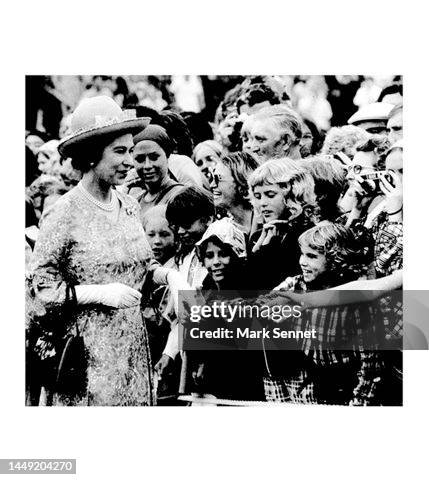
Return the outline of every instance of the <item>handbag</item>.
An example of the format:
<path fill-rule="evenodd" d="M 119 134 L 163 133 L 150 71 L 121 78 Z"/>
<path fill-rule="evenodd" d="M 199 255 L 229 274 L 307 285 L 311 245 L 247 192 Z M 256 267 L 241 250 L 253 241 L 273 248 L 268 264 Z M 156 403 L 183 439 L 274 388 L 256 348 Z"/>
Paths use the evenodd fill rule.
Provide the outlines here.
<path fill-rule="evenodd" d="M 80 333 L 76 317 L 76 309 L 77 303 L 75 287 L 72 285 L 67 285 L 66 292 L 66 298 L 63 311 L 63 316 L 62 321 L 64 325 L 68 325 L 74 321 L 75 333 L 69 333 L 64 340 L 64 346 L 60 358 L 57 370 L 56 383 L 56 392 L 63 395 L 72 396 L 76 395 L 81 396 L 85 395 L 87 391 L 87 372 L 88 360 L 84 340 Z"/>

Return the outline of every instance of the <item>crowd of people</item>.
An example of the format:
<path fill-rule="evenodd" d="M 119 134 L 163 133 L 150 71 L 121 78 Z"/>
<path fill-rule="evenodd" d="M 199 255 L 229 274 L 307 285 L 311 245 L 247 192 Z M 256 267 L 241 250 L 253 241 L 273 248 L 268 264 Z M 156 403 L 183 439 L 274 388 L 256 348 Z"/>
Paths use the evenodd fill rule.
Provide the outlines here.
<path fill-rule="evenodd" d="M 28 80 L 26 148 L 26 255 L 27 335 L 26 404 L 31 405 L 183 405 L 179 395 L 193 393 L 218 405 L 224 400 L 349 405 L 400 405 L 402 401 L 401 305 L 396 305 L 396 314 L 373 315 L 375 328 L 390 346 L 385 350 L 368 349 L 358 340 L 362 317 L 374 307 L 364 302 L 342 305 L 332 297 L 326 305 L 309 292 L 327 290 L 369 290 L 374 296 L 402 288 L 403 204 L 402 79 L 347 76 L 160 77 L 134 78 L 97 76 Z M 180 293 L 184 289 L 198 292 L 208 303 L 225 298 L 225 291 L 234 291 L 239 299 L 256 290 L 277 292 L 254 301 L 300 302 L 305 308 L 302 318 L 289 320 L 291 329 L 315 328 L 319 336 L 289 351 L 183 351 L 180 347 Z M 347 350 L 332 351 L 324 339 L 350 333 L 350 323 L 356 343 Z"/>

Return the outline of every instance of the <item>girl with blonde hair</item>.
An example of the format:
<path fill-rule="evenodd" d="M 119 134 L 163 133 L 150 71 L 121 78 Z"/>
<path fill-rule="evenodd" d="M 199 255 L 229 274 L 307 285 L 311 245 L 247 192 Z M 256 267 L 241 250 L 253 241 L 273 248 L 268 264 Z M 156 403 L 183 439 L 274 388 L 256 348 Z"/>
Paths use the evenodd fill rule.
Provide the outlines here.
<path fill-rule="evenodd" d="M 252 253 L 250 258 L 252 267 L 262 281 L 258 288 L 270 289 L 276 286 L 284 276 L 297 274 L 299 270 L 299 253 L 297 240 L 299 235 L 319 220 L 319 210 L 317 206 L 314 181 L 310 173 L 298 162 L 284 158 L 269 161 L 257 168 L 249 178 L 249 189 L 253 206 L 257 214 L 261 216 L 263 226 L 252 235 L 250 242 Z"/>

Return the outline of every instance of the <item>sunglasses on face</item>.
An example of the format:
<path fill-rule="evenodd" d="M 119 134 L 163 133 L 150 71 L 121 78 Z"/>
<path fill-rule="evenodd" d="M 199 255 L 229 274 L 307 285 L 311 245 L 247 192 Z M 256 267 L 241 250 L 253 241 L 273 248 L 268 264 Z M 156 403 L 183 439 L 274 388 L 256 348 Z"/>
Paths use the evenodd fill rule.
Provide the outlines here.
<path fill-rule="evenodd" d="M 219 185 L 221 183 L 222 179 L 217 173 L 213 173 L 213 182 L 217 185 Z"/>
<path fill-rule="evenodd" d="M 215 172 L 209 168 L 207 174 L 208 179 L 210 183 L 215 183 L 213 184 L 217 186 L 222 182 L 222 178 Z"/>

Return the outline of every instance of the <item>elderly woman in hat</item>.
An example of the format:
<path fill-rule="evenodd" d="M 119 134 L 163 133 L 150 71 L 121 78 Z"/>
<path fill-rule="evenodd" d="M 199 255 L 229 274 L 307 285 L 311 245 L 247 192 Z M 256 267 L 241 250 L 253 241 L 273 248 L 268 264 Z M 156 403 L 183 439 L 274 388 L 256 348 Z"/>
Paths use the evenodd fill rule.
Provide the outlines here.
<path fill-rule="evenodd" d="M 155 403 L 146 329 L 140 313 L 141 288 L 152 259 L 152 253 L 141 224 L 138 205 L 135 199 L 118 191 L 115 187 L 121 185 L 132 166 L 133 135 L 146 127 L 149 119 L 132 117 L 131 112 L 123 112 L 113 99 L 102 96 L 83 100 L 74 112 L 72 120 L 72 133 L 58 144 L 61 156 L 72 157 L 73 166 L 84 173 L 79 184 L 58 200 L 43 221 L 33 256 L 32 281 L 36 301 L 42 303 L 52 321 L 45 321 L 43 326 L 49 339 L 64 338 L 78 330 L 84 341 L 86 361 L 86 388 L 77 391 L 59 392 L 55 381 L 46 386 L 52 390 L 53 403 L 59 405 L 149 405 Z M 64 304 L 74 286 L 75 294 L 74 318 L 70 320 L 64 317 Z M 44 356 L 61 357 L 61 343 L 43 341 Z M 165 281 L 168 272 L 154 272 L 160 282 Z"/>

